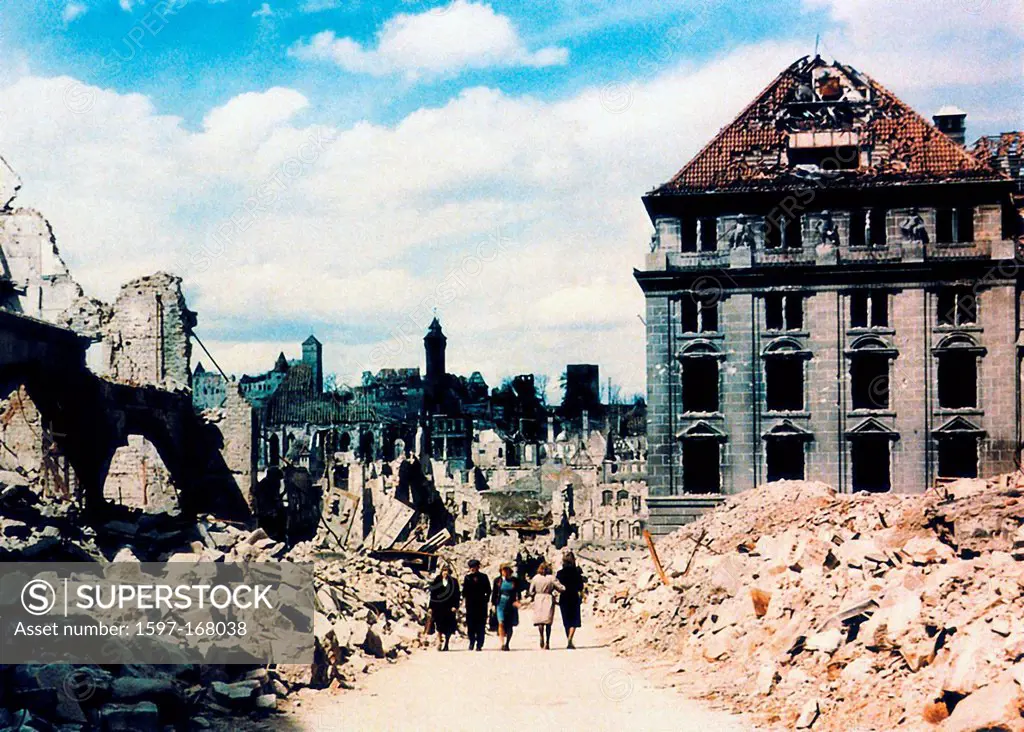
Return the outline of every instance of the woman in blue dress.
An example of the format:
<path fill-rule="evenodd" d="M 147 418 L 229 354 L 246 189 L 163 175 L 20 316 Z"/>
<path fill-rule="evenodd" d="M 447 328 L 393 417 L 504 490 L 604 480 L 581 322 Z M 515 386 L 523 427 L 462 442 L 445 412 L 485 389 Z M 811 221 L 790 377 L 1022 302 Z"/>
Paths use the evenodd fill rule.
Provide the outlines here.
<path fill-rule="evenodd" d="M 499 577 L 495 579 L 492 592 L 492 604 L 495 608 L 498 622 L 498 633 L 502 643 L 501 650 L 508 651 L 514 628 L 518 623 L 518 612 L 521 592 L 518 580 L 513 575 L 512 566 L 507 563 L 501 565 Z"/>

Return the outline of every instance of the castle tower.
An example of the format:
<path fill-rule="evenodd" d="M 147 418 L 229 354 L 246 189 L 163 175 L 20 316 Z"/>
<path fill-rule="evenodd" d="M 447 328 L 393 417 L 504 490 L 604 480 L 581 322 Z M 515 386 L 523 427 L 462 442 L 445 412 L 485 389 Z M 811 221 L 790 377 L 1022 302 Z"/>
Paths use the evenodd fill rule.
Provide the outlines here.
<path fill-rule="evenodd" d="M 434 413 L 439 405 L 446 371 L 445 355 L 447 339 L 436 316 L 430 324 L 424 340 L 426 363 L 424 407 L 428 413 Z"/>
<path fill-rule="evenodd" d="M 313 373 L 313 385 L 316 393 L 322 393 L 323 389 L 322 344 L 311 334 L 302 344 L 302 363 L 310 367 Z"/>

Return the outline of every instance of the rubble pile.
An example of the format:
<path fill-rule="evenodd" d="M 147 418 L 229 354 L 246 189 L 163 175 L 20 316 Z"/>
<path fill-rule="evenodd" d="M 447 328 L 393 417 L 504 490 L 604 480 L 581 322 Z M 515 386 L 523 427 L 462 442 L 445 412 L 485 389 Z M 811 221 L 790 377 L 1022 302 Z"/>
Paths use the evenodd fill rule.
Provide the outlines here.
<path fill-rule="evenodd" d="M 628 578 L 613 585 L 594 603 L 603 623 L 619 631 L 616 647 L 649 663 L 661 658 L 676 664 L 673 675 L 687 691 L 752 714 L 761 722 L 788 728 L 823 730 L 858 729 L 1024 730 L 1024 630 L 1019 621 L 1024 611 L 1024 476 L 1019 473 L 990 480 L 962 479 L 915 496 L 840 494 L 820 483 L 782 481 L 730 498 L 725 504 L 656 545 L 669 584 L 663 584 L 650 558 L 636 564 Z"/>
<path fill-rule="evenodd" d="M 0 561 L 46 561 L 50 560 L 91 561 L 100 554 L 91 531 L 78 527 L 73 506 L 66 502 L 50 502 L 41 500 L 36 486 L 38 476 L 10 470 L 0 470 Z"/>

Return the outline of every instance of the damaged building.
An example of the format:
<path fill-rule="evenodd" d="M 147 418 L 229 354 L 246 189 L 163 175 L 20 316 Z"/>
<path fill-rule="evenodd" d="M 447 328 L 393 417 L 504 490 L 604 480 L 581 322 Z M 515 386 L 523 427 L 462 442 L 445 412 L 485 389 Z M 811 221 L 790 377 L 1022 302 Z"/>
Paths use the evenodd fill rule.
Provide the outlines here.
<path fill-rule="evenodd" d="M 634 274 L 646 297 L 650 520 L 655 533 L 665 533 L 721 501 L 722 496 L 781 479 L 820 480 L 844 491 L 917 492 L 942 479 L 1013 471 L 1021 439 L 1020 278 L 1015 256 L 1021 229 L 1020 132 L 983 139 L 966 150 L 964 112 L 946 108 L 929 123 L 874 80 L 847 65 L 814 57 L 790 65 L 668 182 L 642 198 L 656 231 L 644 267 Z"/>

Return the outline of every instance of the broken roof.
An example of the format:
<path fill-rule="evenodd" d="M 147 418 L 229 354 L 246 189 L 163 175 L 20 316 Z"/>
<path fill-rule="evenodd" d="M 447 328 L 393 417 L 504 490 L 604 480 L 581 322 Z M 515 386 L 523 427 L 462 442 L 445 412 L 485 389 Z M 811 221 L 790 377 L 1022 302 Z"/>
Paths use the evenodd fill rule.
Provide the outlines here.
<path fill-rule="evenodd" d="M 365 398 L 347 399 L 336 393 L 319 393 L 315 385 L 313 371 L 309 365 L 299 364 L 292 367 L 267 404 L 267 423 L 272 425 L 291 424 L 333 425 L 360 422 L 374 422 L 380 419 L 372 405 Z"/>
<path fill-rule="evenodd" d="M 1005 175 L 993 169 L 937 129 L 881 85 L 863 73 L 838 62 L 829 63 L 818 57 L 803 57 L 782 72 L 751 103 L 668 182 L 651 192 L 651 196 L 804 187 L 812 176 L 818 185 L 851 186 L 870 184 L 899 184 L 975 180 L 1005 180 Z M 856 168 L 839 170 L 790 163 L 790 151 L 796 149 L 827 151 L 844 147 L 854 149 L 858 156 Z"/>
<path fill-rule="evenodd" d="M 1022 167 L 1021 162 L 1024 151 L 1024 131 L 1012 131 L 980 138 L 974 145 L 972 149 L 973 155 L 986 163 L 994 169 L 998 170 L 1015 179 L 1020 179 L 1022 175 Z"/>

